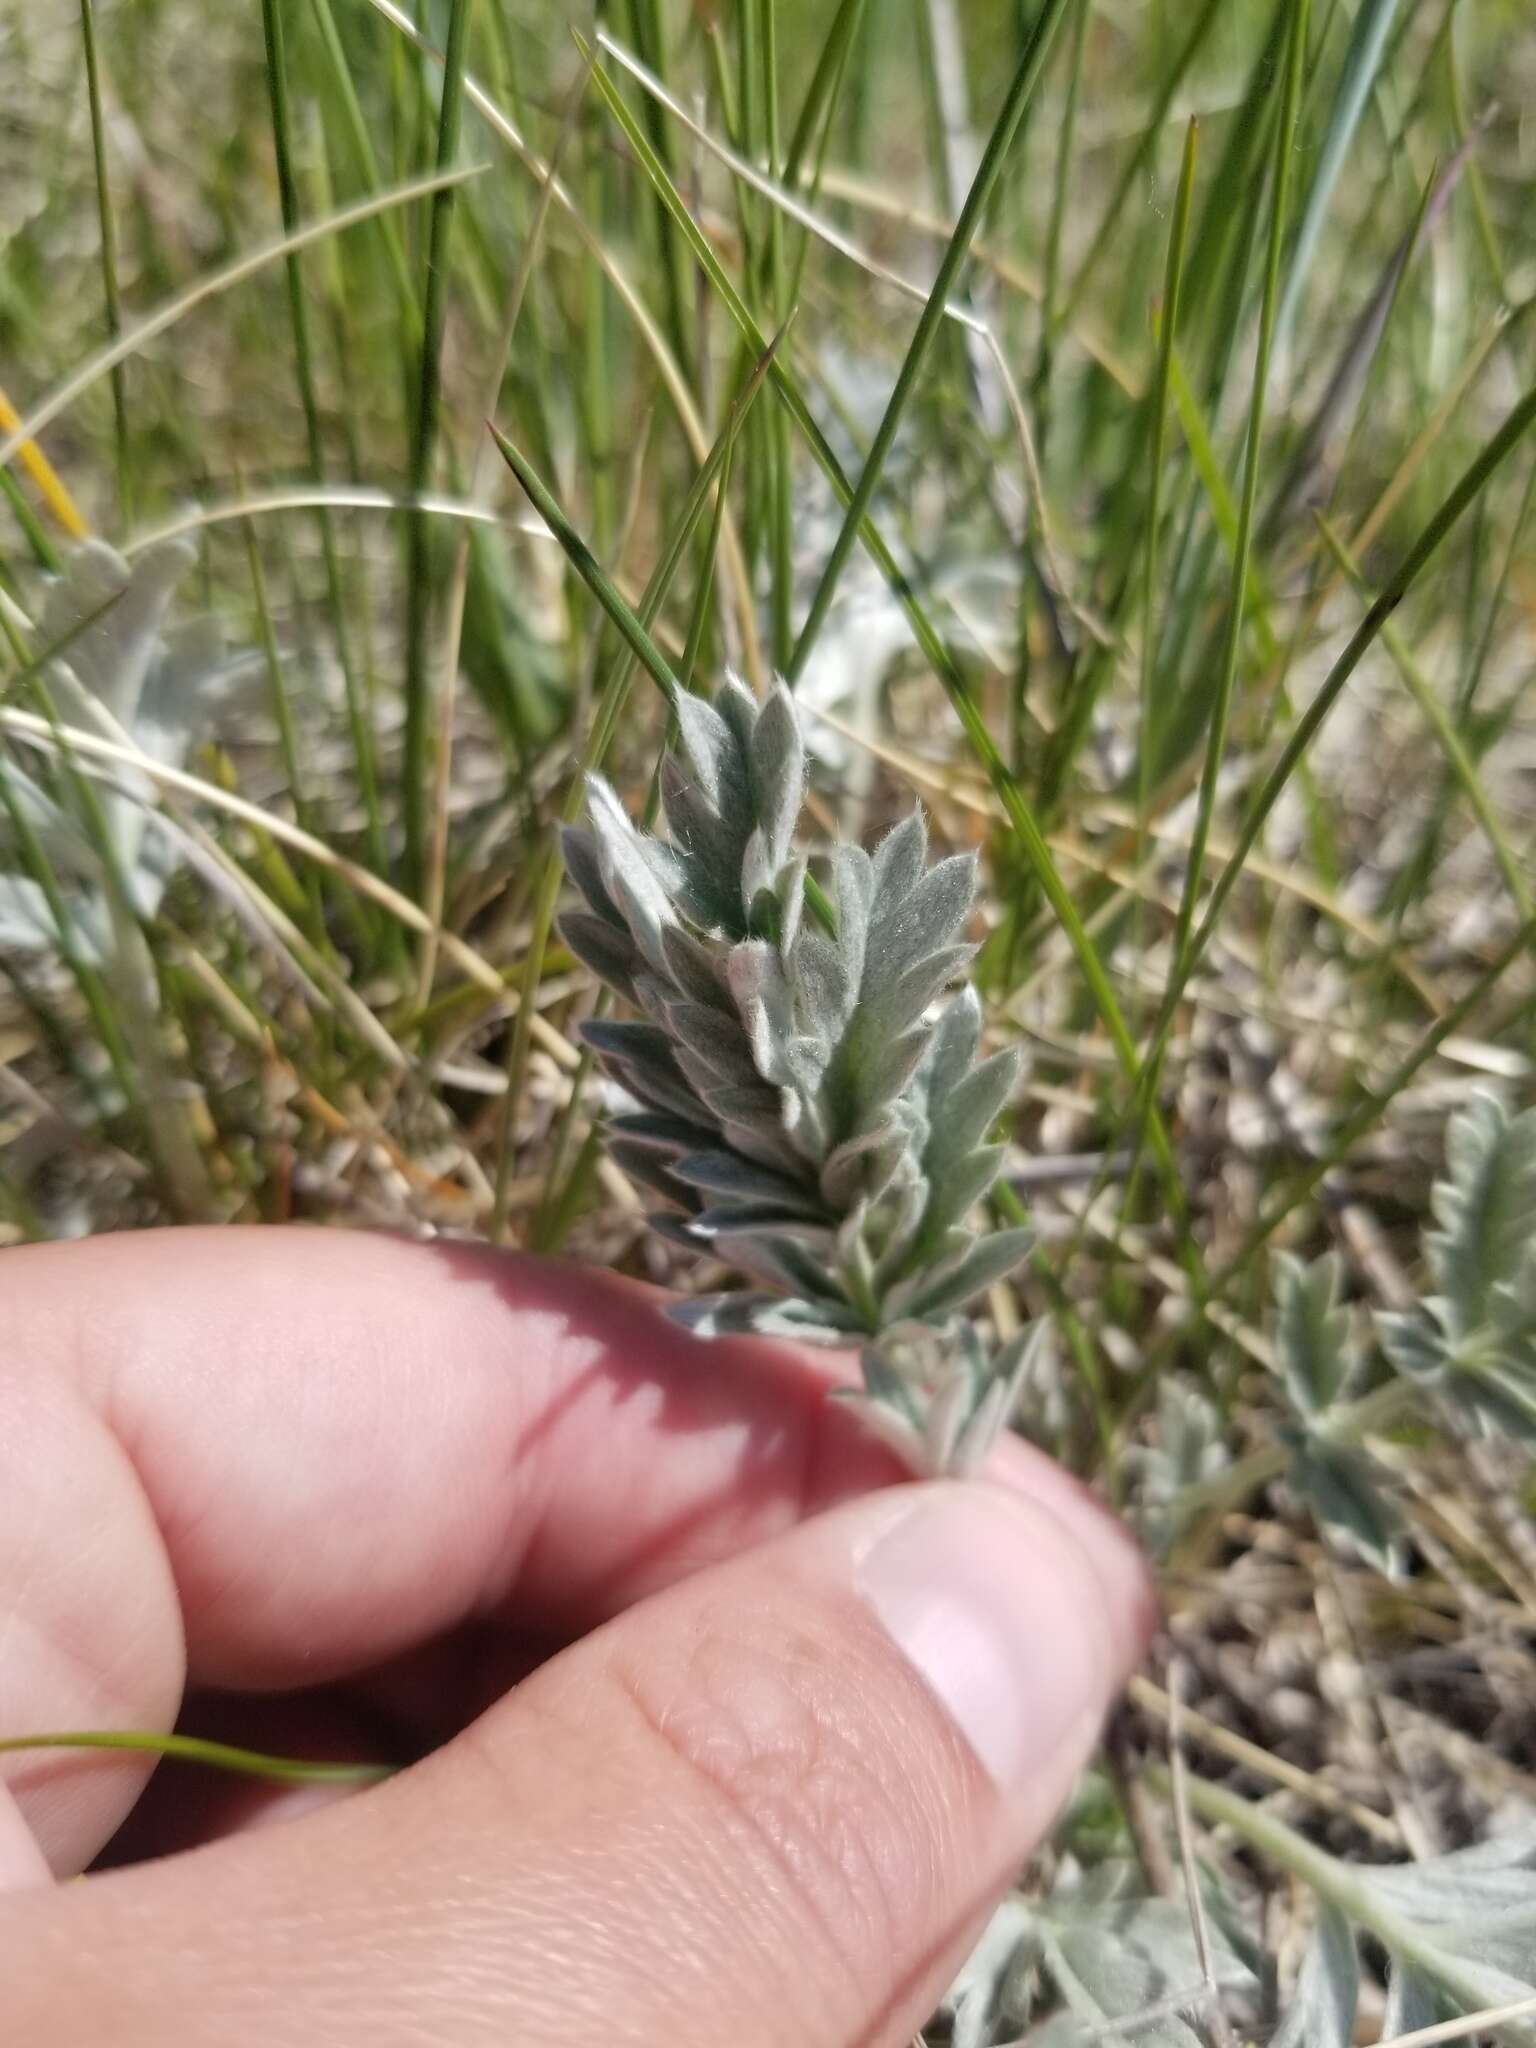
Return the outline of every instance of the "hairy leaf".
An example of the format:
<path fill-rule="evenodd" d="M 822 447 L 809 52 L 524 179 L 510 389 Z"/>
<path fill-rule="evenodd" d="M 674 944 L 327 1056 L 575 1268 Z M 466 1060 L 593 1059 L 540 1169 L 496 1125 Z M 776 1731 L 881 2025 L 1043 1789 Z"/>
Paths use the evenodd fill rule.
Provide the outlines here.
<path fill-rule="evenodd" d="M 975 859 L 963 854 L 926 866 L 927 831 L 919 814 L 894 829 L 872 858 L 853 845 L 832 847 L 816 915 L 807 915 L 808 857 L 792 843 L 805 783 L 805 750 L 793 697 L 777 686 L 762 705 L 733 677 L 713 703 L 678 700 L 679 751 L 664 760 L 661 779 L 670 844 L 636 830 L 600 777 L 589 782 L 590 831 L 567 838 L 568 868 L 588 907 L 566 920 L 570 947 L 646 1020 L 594 1020 L 584 1034 L 643 1110 L 615 1123 L 615 1157 L 673 1205 L 658 1224 L 674 1242 L 713 1249 L 773 1292 L 709 1297 L 678 1312 L 700 1334 L 745 1331 L 862 1346 L 865 1407 L 918 1470 L 974 1470 L 1006 1423 L 1044 1342 L 1038 1335 L 993 1351 L 960 1311 L 1024 1255 L 1027 1231 L 977 1236 L 964 1224 L 1002 1162 L 990 1136 L 1018 1070 L 1011 1051 L 978 1064 L 983 1013 L 973 990 L 932 1008 L 973 951 L 959 936 L 974 898 Z"/>
<path fill-rule="evenodd" d="M 1358 2001 L 1360 1972 L 1354 1937 L 1346 1919 L 1334 1906 L 1320 1900 L 1316 1925 L 1302 1965 L 1291 2004 L 1271 2042 L 1271 2048 L 1352 2048 L 1355 2013 Z"/>

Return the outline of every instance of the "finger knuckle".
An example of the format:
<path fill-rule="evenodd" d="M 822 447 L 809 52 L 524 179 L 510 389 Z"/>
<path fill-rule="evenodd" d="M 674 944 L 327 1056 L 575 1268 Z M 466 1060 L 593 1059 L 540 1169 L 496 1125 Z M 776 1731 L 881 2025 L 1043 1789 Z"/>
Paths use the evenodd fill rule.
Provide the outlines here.
<path fill-rule="evenodd" d="M 712 1824 L 724 1831 L 730 1880 L 786 1906 L 825 1964 L 843 1973 L 886 1966 L 912 1937 L 914 1921 L 940 1893 L 950 1821 L 939 1772 L 923 1763 L 934 1742 L 931 1727 L 919 1733 L 872 1644 L 862 1642 L 857 1621 L 837 1633 L 814 1625 L 763 1627 L 763 1618 L 716 1613 L 692 1629 L 672 1660 L 616 1667 L 614 1674 L 651 1739 L 663 1745 L 712 1811 Z"/>

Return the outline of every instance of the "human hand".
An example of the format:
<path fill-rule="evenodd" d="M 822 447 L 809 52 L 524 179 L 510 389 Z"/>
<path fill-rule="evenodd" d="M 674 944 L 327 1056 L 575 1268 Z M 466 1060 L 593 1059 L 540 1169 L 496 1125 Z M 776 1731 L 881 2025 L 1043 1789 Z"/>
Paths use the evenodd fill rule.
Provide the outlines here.
<path fill-rule="evenodd" d="M 644 2048 L 905 2043 L 947 1986 L 987 1912 L 1049 1824 L 1148 1633 L 1151 1599 L 1133 1548 L 1070 1478 L 1013 1442 L 986 1484 L 908 1485 L 802 1354 L 756 1342 L 694 1343 L 661 1319 L 653 1295 L 610 1274 L 490 1254 L 321 1231 L 175 1231 L 7 1252 L 0 1267 L 0 1735 L 80 1727 L 170 1728 L 188 1687 L 187 1725 L 269 1749 L 416 1762 L 391 1780 L 350 1796 L 271 1790 L 111 1752 L 26 1752 L 0 1758 L 0 2040 L 19 2048 L 253 2048 L 622 2042 Z M 96 1858 L 133 1808 L 113 1855 L 150 1854 L 74 1886 L 54 1884 Z"/>

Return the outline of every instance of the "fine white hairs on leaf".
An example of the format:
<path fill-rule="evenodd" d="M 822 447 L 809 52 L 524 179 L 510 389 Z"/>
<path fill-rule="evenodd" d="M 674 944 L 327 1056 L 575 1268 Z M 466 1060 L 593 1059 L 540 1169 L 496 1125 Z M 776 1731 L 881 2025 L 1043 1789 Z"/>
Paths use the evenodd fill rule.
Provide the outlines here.
<path fill-rule="evenodd" d="M 644 1020 L 593 1022 L 586 1038 L 640 1107 L 610 1121 L 614 1157 L 668 1206 L 656 1220 L 667 1236 L 734 1263 L 760 1290 L 703 1297 L 679 1305 L 675 1319 L 701 1337 L 743 1332 L 859 1349 L 864 1369 L 860 1403 L 872 1424 L 920 1471 L 972 1470 L 1008 1423 L 1021 1386 L 1040 1362 L 1043 1326 L 989 1350 L 965 1311 L 1028 1255 L 1029 1231 L 980 1229 L 974 1219 L 1003 1162 L 994 1134 L 1018 1074 L 1013 1050 L 979 1059 L 983 1013 L 972 988 L 954 989 L 973 953 L 965 937 L 975 891 L 975 859 L 963 854 L 928 864 L 926 825 L 914 812 L 872 853 L 841 843 L 813 862 L 794 842 L 806 784 L 806 752 L 795 699 L 779 684 L 762 705 L 733 677 L 710 704 L 688 695 L 677 702 L 678 747 L 664 759 L 660 780 L 669 838 L 660 840 L 636 828 L 606 781 L 589 780 L 588 829 L 565 836 L 568 875 L 586 903 L 562 927 L 573 952 Z"/>

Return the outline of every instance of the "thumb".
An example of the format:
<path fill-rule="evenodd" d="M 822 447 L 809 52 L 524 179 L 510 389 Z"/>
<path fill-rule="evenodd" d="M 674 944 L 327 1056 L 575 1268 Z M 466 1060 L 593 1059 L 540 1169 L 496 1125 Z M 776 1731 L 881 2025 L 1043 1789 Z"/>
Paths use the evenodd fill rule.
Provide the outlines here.
<path fill-rule="evenodd" d="M 300 1821 L 46 1895 L 18 1895 L 1 1920 L 0 2039 L 147 2044 L 433 2044 L 614 2042 L 688 2048 L 903 2044 L 943 1992 L 987 1908 L 1041 1838 L 1089 1751 L 1109 1701 L 1142 1649 L 1151 1614 L 1145 1576 L 1128 1543 L 1088 1501 L 1054 1494 L 1052 1506 L 1000 1486 L 938 1484 L 897 1488 L 839 1510 L 646 1601 L 553 1660 L 430 1761 L 378 1790 Z"/>

